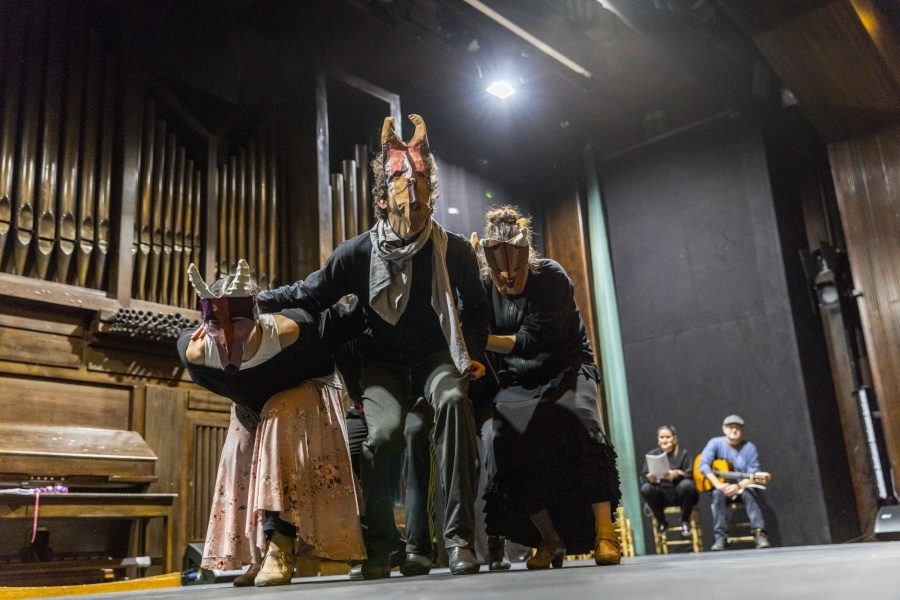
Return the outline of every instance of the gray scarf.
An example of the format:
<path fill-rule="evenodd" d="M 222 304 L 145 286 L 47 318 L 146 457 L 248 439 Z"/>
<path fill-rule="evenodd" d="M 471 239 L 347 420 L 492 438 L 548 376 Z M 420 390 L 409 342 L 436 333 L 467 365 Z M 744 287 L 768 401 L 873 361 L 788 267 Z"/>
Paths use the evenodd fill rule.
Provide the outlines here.
<path fill-rule="evenodd" d="M 403 246 L 403 241 L 390 227 L 387 221 L 380 218 L 370 232 L 372 244 L 372 254 L 370 264 L 370 306 L 388 323 L 395 326 L 405 310 L 409 297 L 412 273 L 412 259 L 430 238 L 433 242 L 432 287 L 432 306 L 437 314 L 454 363 L 459 371 L 464 374 L 468 372 L 470 361 L 461 328 L 454 297 L 446 267 L 447 233 L 436 221 L 430 218 L 420 235 L 410 244 Z"/>

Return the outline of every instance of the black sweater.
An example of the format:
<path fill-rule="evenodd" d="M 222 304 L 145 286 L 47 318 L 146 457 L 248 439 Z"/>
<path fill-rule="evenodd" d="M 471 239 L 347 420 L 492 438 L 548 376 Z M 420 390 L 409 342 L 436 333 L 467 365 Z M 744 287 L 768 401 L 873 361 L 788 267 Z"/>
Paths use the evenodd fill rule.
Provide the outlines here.
<path fill-rule="evenodd" d="M 303 281 L 258 294 L 259 309 L 268 312 L 297 306 L 313 313 L 323 310 L 345 295 L 352 294 L 358 297 L 365 313 L 366 331 L 359 341 L 359 349 L 363 363 L 378 361 L 410 366 L 432 354 L 447 351 L 448 347 L 438 317 L 431 304 L 433 243 L 429 241 L 413 258 L 410 297 L 403 314 L 395 325 L 391 325 L 373 310 L 369 303 L 370 266 L 372 251 L 370 233 L 366 232 L 341 244 L 331 255 L 324 266 Z M 488 305 L 476 258 L 468 240 L 459 235 L 448 232 L 446 264 L 451 287 L 454 293 L 464 338 L 470 358 L 483 362 L 487 335 Z"/>
<path fill-rule="evenodd" d="M 518 385 L 527 389 L 547 384 L 563 372 L 586 363 L 593 364 L 593 355 L 584 324 L 574 300 L 574 287 L 564 269 L 556 261 L 541 258 L 538 273 L 530 273 L 522 294 L 515 296 L 501 294 L 491 282 L 492 313 L 489 328 L 491 333 L 497 335 L 515 335 L 515 344 L 510 354 L 500 355 L 499 376 L 502 385 Z"/>

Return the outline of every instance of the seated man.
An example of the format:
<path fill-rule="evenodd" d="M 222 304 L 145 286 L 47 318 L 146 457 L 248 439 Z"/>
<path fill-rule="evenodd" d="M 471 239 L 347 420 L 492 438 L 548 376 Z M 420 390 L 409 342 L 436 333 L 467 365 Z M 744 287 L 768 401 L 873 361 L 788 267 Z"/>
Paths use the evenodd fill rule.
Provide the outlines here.
<path fill-rule="evenodd" d="M 652 473 L 651 474 L 646 459 L 640 477 L 640 493 L 655 517 L 658 524 L 658 533 L 663 535 L 668 526 L 664 510 L 668 506 L 678 506 L 681 510 L 681 534 L 685 537 L 691 537 L 690 517 L 694 507 L 699 499 L 698 491 L 692 479 L 685 475 L 691 472 L 692 459 L 687 449 L 680 447 L 674 426 L 664 425 L 658 428 L 657 433 L 658 446 L 645 453 L 649 456 L 658 456 L 663 455 L 667 456 L 668 470 L 660 477 Z"/>
<path fill-rule="evenodd" d="M 756 548 L 767 548 L 771 546 L 765 531 L 765 523 L 757 498 L 758 491 L 754 486 L 754 479 L 752 475 L 759 472 L 760 466 L 758 452 L 755 445 L 744 438 L 744 421 L 739 415 L 729 415 L 723 422 L 722 428 L 724 435 L 712 438 L 707 444 L 701 453 L 698 467 L 699 471 L 711 484 L 711 505 L 714 524 L 715 540 L 710 550 L 717 551 L 726 549 L 728 535 L 727 524 L 727 502 L 740 496 L 748 515 L 755 538 Z M 739 481 L 726 480 L 714 473 L 713 462 L 717 460 L 728 461 L 731 465 L 730 470 L 743 477 Z"/>

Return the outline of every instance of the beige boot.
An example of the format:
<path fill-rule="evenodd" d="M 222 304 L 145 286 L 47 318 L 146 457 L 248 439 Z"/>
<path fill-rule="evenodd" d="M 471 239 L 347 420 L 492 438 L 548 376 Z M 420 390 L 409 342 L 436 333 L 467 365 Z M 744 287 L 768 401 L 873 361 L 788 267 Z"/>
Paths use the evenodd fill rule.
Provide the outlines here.
<path fill-rule="evenodd" d="M 295 564 L 294 545 L 294 539 L 274 531 L 269 543 L 269 547 L 259 572 L 253 584 L 258 587 L 285 585 L 290 583 Z"/>
<path fill-rule="evenodd" d="M 249 565 L 248 569 L 242 574 L 237 576 L 233 581 L 233 585 L 236 587 L 245 587 L 254 585 L 255 579 L 260 570 L 260 566 L 254 563 Z"/>
<path fill-rule="evenodd" d="M 611 504 L 607 502 L 592 504 L 596 525 L 594 557 L 596 565 L 618 565 L 621 561 L 621 544 L 615 531 L 611 515 Z"/>

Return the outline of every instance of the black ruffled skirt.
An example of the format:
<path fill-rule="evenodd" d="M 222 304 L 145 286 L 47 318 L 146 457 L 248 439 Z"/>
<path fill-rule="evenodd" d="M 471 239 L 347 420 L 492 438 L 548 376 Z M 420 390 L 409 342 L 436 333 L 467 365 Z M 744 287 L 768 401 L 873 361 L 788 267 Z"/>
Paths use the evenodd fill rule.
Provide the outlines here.
<path fill-rule="evenodd" d="M 566 373 L 535 398 L 535 391 L 508 387 L 499 394 L 494 409 L 492 456 L 487 462 L 493 468 L 485 494 L 485 518 L 488 535 L 504 537 L 519 544 L 535 547 L 542 537 L 528 516 L 544 509 L 548 510 L 555 528 L 565 544 L 568 554 L 581 554 L 594 551 L 596 529 L 592 504 L 610 501 L 614 518 L 621 495 L 615 452 L 603 430 L 597 403 L 597 371 L 593 365 L 582 365 Z"/>

